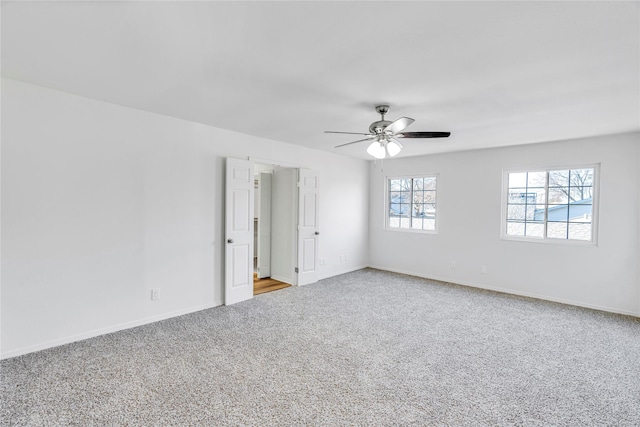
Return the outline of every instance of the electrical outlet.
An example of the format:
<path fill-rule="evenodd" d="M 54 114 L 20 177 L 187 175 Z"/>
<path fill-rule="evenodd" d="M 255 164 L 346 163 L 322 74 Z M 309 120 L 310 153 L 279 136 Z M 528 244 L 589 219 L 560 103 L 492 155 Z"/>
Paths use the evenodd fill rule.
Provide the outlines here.
<path fill-rule="evenodd" d="M 320 258 L 320 266 L 322 266 L 326 265 L 326 258 Z"/>
<path fill-rule="evenodd" d="M 456 269 L 457 267 L 457 262 L 455 261 L 451 261 L 450 264 L 450 269 Z"/>
<path fill-rule="evenodd" d="M 159 300 L 160 298 L 160 289 L 158 288 L 154 289 L 152 289 L 151 294 L 151 300 Z"/>

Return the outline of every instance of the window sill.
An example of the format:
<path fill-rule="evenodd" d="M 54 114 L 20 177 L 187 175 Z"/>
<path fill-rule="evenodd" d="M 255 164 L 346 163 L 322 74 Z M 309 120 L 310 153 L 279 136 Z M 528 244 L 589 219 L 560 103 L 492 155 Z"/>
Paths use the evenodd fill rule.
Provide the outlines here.
<path fill-rule="evenodd" d="M 499 239 L 506 241 L 511 241 L 518 242 L 557 245 L 573 246 L 594 247 L 598 246 L 595 240 L 586 241 L 586 240 L 553 239 L 551 238 L 542 238 L 522 237 L 502 235 Z"/>

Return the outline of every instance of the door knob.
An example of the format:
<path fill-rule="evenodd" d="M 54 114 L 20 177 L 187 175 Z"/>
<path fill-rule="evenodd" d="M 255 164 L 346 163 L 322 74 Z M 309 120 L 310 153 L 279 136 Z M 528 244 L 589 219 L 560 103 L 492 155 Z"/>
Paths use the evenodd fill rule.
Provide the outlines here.
<path fill-rule="evenodd" d="M 232 238 L 228 238 L 230 239 L 227 239 L 227 243 L 234 243 L 234 240 Z"/>
<path fill-rule="evenodd" d="M 321 234 L 317 231 L 313 234 L 317 235 Z"/>

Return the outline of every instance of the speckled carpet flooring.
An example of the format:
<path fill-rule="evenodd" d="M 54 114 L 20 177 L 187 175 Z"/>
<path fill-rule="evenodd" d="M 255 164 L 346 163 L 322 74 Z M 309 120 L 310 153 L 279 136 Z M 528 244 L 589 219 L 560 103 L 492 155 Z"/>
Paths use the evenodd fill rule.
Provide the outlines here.
<path fill-rule="evenodd" d="M 7 360 L 1 362 L 1 424 L 15 426 L 199 425 L 214 426 L 445 426 L 640 426 L 640 319 L 440 283 L 391 273 L 367 269 L 324 280 L 305 287 L 292 287 L 228 307 L 220 307 Z"/>

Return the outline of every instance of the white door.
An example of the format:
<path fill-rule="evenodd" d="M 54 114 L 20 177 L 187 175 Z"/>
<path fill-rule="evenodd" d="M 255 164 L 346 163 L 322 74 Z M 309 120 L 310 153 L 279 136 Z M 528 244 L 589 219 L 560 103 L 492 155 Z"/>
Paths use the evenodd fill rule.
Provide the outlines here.
<path fill-rule="evenodd" d="M 258 221 L 258 278 L 266 278 L 271 276 L 271 221 L 272 173 L 260 173 L 260 217 Z"/>
<path fill-rule="evenodd" d="M 299 169 L 299 184 L 298 201 L 299 205 L 298 214 L 298 270 L 297 285 L 304 285 L 317 282 L 318 250 L 318 239 L 319 235 L 318 220 L 319 206 L 318 177 L 316 171 L 304 169 Z"/>
<path fill-rule="evenodd" d="M 296 270 L 298 259 L 297 253 L 298 237 L 297 231 L 298 217 L 298 169 L 277 167 L 273 172 L 272 187 L 272 219 L 271 242 L 271 278 L 289 284 L 296 285 Z"/>
<path fill-rule="evenodd" d="M 254 189 L 253 162 L 239 159 L 227 158 L 226 163 L 225 219 L 225 306 L 252 298 L 253 294 L 253 276 L 252 272 L 253 260 L 253 245 L 254 235 L 253 231 Z"/>

